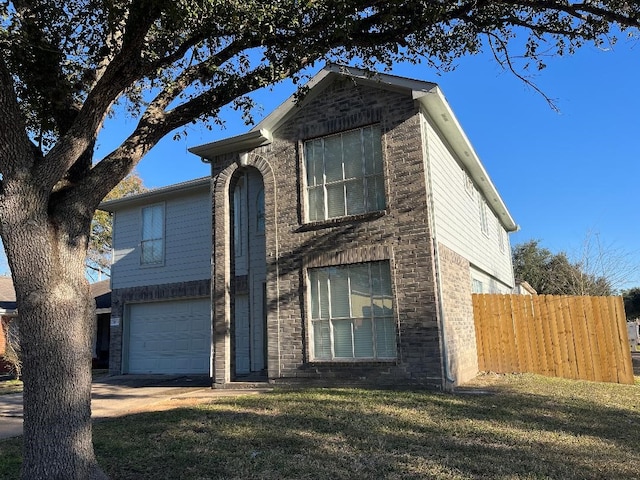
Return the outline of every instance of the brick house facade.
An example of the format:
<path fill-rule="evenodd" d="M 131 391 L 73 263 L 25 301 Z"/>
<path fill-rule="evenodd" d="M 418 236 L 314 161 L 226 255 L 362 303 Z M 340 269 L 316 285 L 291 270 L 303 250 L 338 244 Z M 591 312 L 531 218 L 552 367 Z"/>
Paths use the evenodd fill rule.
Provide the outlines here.
<path fill-rule="evenodd" d="M 471 269 L 470 260 L 441 244 L 439 266 L 436 256 L 432 196 L 429 191 L 428 159 L 425 155 L 425 140 L 421 130 L 424 122 L 428 122 L 424 109 L 401 79 L 386 76 L 369 79 L 360 74 L 352 75 L 329 68 L 321 73 L 301 105 L 286 104 L 246 135 L 191 149 L 212 164 L 212 203 L 214 224 L 212 302 L 215 349 L 213 378 L 215 383 L 226 384 L 234 379 L 233 353 L 234 295 L 237 279 L 233 267 L 233 202 L 228 200 L 236 177 L 253 168 L 264 182 L 267 316 L 267 378 L 272 379 L 339 379 L 377 383 L 414 383 L 439 388 L 470 378 L 477 373 L 471 297 Z M 382 261 L 390 272 L 395 333 L 395 356 L 391 358 L 337 358 L 315 358 L 309 281 L 311 269 L 369 263 Z M 379 125 L 384 185 L 384 208 L 333 218 L 309 220 L 308 175 L 309 162 L 304 157 L 307 142 L 370 126 Z M 506 291 L 514 285 L 509 263 L 506 278 L 499 279 Z M 507 213 L 507 230 L 515 228 Z M 420 87 L 433 89 L 436 85 L 421 83 Z M 271 134 L 256 137 L 263 129 Z M 352 320 L 351 327 L 355 333 L 357 320 Z"/>
<path fill-rule="evenodd" d="M 223 387 L 238 381 L 260 379 L 275 382 L 306 382 L 422 385 L 445 390 L 476 375 L 477 369 L 471 290 L 506 292 L 514 287 L 507 233 L 517 228 L 436 84 L 385 75 L 368 76 L 359 71 L 328 66 L 309 82 L 309 90 L 299 104 L 291 98 L 248 133 L 190 149 L 210 165 L 211 275 L 165 283 L 158 274 L 149 282 L 144 276 L 171 268 L 168 231 L 166 258 L 154 269 L 129 267 L 127 281 L 119 281 L 118 259 L 130 260 L 132 250 L 118 244 L 118 218 L 159 200 L 148 193 L 145 202 L 129 198 L 106 206 L 116 212 L 115 235 L 116 262 L 113 271 L 114 309 L 123 325 L 112 329 L 111 363 L 114 373 L 145 371 L 135 359 L 128 368 L 125 351 L 137 358 L 128 341 L 134 343 L 136 319 L 127 319 L 127 305 L 142 301 L 202 297 L 205 291 L 187 292 L 182 285 L 210 285 L 211 325 L 210 373 L 214 386 Z M 171 222 L 169 196 L 165 204 L 167 231 Z M 180 196 L 180 188 L 173 188 L 171 193 Z"/>

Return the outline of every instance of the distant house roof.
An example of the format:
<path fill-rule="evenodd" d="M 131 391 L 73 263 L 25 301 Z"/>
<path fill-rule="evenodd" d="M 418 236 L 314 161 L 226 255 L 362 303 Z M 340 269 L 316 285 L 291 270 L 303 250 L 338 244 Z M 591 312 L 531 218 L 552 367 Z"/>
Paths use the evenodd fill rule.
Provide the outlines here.
<path fill-rule="evenodd" d="M 13 284 L 12 277 L 0 276 L 0 310 L 11 311 L 15 311 L 16 307 L 16 296 Z"/>
<path fill-rule="evenodd" d="M 157 202 L 179 195 L 189 192 L 206 191 L 210 188 L 211 177 L 208 176 L 163 187 L 153 189 L 137 194 L 102 202 L 98 207 L 101 210 L 113 212 L 123 208 Z"/>
<path fill-rule="evenodd" d="M 297 113 L 298 109 L 315 98 L 338 77 L 348 77 L 360 84 L 374 86 L 383 89 L 407 93 L 422 106 L 428 116 L 442 133 L 453 151 L 468 172 L 507 231 L 516 231 L 518 227 L 500 196 L 466 135 L 460 125 L 438 85 L 434 83 L 385 74 L 366 72 L 356 68 L 334 65 L 327 65 L 307 83 L 308 91 L 300 102 L 294 94 L 247 133 L 190 148 L 190 152 L 201 157 L 205 161 L 210 161 L 219 156 L 235 152 L 242 153 L 272 142 L 272 133 Z"/>
<path fill-rule="evenodd" d="M 16 314 L 16 296 L 12 278 L 4 276 L 0 276 L 0 313 L 9 314 Z M 90 284 L 92 295 L 96 301 L 96 308 L 104 312 L 111 307 L 111 295 L 110 280 L 106 280 Z"/>
<path fill-rule="evenodd" d="M 96 310 L 101 310 L 103 311 L 98 313 L 106 313 L 107 308 L 110 312 L 111 306 L 111 296 L 110 279 L 97 282 L 90 285 L 91 289 L 92 295 L 95 299 L 96 303 Z"/>

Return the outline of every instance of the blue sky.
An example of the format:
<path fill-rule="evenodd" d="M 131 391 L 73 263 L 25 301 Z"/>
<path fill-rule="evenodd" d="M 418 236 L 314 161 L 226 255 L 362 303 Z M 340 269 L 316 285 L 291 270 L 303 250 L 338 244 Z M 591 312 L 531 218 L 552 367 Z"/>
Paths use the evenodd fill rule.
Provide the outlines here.
<path fill-rule="evenodd" d="M 640 88 L 640 44 L 636 41 L 622 39 L 607 51 L 587 45 L 571 56 L 549 58 L 546 69 L 536 74 L 534 81 L 559 106 L 559 113 L 550 108 L 543 97 L 510 73 L 502 71 L 489 54 L 458 59 L 456 71 L 440 74 L 425 66 L 401 64 L 395 66 L 390 73 L 438 83 L 521 230 L 511 236 L 511 245 L 538 238 L 544 246 L 555 252 L 563 250 L 576 255 L 587 236 L 596 237 L 609 248 L 632 254 L 634 263 L 640 266 Z M 210 169 L 186 150 L 190 147 L 245 132 L 249 129 L 233 111 L 224 111 L 227 126 L 210 131 L 198 125 L 189 126 L 187 137 L 179 141 L 166 138 L 150 152 L 137 168 L 146 186 L 153 188 L 208 175 Z M 286 83 L 254 95 L 261 108 L 254 117 L 257 122 L 292 94 L 295 87 Z M 99 140 L 98 158 L 120 142 L 125 131 L 133 129 L 134 121 L 120 118 L 108 122 Z M 624 286 L 640 286 L 640 272 L 636 271 Z"/>

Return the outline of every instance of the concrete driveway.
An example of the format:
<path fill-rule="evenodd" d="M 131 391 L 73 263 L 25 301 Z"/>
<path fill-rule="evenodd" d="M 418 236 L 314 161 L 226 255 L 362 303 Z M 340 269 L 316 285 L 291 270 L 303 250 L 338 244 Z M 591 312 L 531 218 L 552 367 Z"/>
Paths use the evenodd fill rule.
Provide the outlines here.
<path fill-rule="evenodd" d="M 209 377 L 188 376 L 142 375 L 127 375 L 123 376 L 105 377 L 95 380 L 92 386 L 92 418 L 97 419 L 114 417 L 154 410 L 164 407 L 176 406 L 186 401 L 205 402 L 220 396 L 229 396 L 245 394 L 254 394 L 266 389 L 218 390 L 211 389 Z M 0 439 L 22 435 L 22 393 L 14 394 L 0 395 Z"/>

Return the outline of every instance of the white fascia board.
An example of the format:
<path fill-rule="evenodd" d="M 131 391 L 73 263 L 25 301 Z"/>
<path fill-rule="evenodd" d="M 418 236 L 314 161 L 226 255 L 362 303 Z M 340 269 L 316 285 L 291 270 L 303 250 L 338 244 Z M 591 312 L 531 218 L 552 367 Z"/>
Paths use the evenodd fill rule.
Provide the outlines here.
<path fill-rule="evenodd" d="M 250 151 L 249 150 L 272 143 L 272 136 L 269 130 L 262 128 L 260 129 L 253 129 L 244 134 L 226 138 L 221 140 L 190 148 L 189 147 L 188 151 L 200 157 L 205 161 L 209 162 L 215 157 L 229 153 Z"/>
<path fill-rule="evenodd" d="M 481 162 L 469 140 L 461 127 L 450 106 L 437 85 L 429 91 L 413 91 L 413 98 L 423 105 L 429 117 L 433 121 L 466 169 L 476 185 L 481 191 L 488 204 L 497 215 L 505 229 L 510 232 L 518 231 L 519 227 L 515 222 Z"/>

